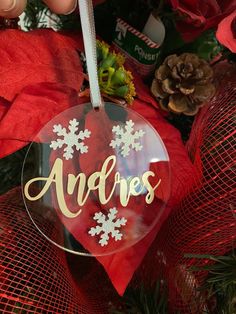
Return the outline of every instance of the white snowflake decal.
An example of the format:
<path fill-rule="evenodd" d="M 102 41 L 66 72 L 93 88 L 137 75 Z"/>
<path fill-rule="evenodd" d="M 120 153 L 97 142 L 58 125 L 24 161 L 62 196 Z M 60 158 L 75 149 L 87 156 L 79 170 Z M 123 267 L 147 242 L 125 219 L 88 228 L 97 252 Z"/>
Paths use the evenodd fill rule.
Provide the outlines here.
<path fill-rule="evenodd" d="M 127 121 L 126 120 L 126 125 L 123 127 L 119 125 L 115 126 L 113 126 L 112 132 L 115 133 L 116 137 L 115 139 L 111 141 L 110 146 L 114 148 L 116 147 L 120 147 L 121 149 L 121 154 L 123 157 L 127 157 L 132 149 L 136 151 L 141 151 L 143 147 L 139 142 L 134 142 L 137 140 L 141 138 L 146 133 L 142 130 L 134 131 L 134 122 L 131 120 Z"/>
<path fill-rule="evenodd" d="M 115 228 L 119 228 L 126 225 L 127 219 L 123 218 L 119 219 L 116 219 L 116 215 L 118 212 L 115 207 L 108 210 L 110 211 L 109 212 L 107 216 L 108 218 L 106 221 L 106 215 L 105 215 L 101 212 L 95 213 L 93 219 L 97 221 L 98 224 L 101 224 L 101 226 L 97 226 L 90 229 L 88 233 L 92 236 L 99 235 L 100 235 L 100 239 L 99 243 L 102 247 L 108 245 L 108 240 L 110 239 L 109 234 L 111 234 L 111 237 L 115 239 L 115 241 L 118 241 L 122 239 L 123 235 L 120 231 L 115 229 Z"/>
<path fill-rule="evenodd" d="M 62 148 L 63 145 L 65 145 L 63 157 L 67 160 L 72 159 L 74 151 L 73 147 L 75 146 L 76 150 L 81 152 L 82 154 L 88 152 L 88 146 L 85 146 L 83 141 L 85 138 L 89 138 L 91 133 L 89 130 L 85 129 L 84 131 L 80 131 L 79 134 L 77 134 L 79 122 L 75 119 L 69 121 L 69 125 L 68 128 L 69 132 L 68 132 L 65 127 L 64 129 L 61 124 L 55 125 L 53 127 L 53 132 L 57 134 L 57 136 L 61 136 L 64 138 L 62 139 L 59 138 L 55 141 L 51 141 L 51 143 L 50 147 L 54 150 Z"/>

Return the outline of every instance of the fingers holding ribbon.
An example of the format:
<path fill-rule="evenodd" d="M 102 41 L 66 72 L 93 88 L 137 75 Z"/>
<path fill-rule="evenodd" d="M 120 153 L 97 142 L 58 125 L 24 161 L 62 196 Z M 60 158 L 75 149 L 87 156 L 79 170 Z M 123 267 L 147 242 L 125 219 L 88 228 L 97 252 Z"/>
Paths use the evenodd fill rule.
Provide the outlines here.
<path fill-rule="evenodd" d="M 4 17 L 5 18 L 14 18 L 19 16 L 24 10 L 26 6 L 27 2 L 27 0 L 0 0 L 0 16 Z M 69 14 L 73 12 L 76 9 L 77 5 L 77 1 L 75 0 L 59 0 L 61 1 L 55 0 L 46 0 L 44 1 L 52 11 L 58 14 Z"/>

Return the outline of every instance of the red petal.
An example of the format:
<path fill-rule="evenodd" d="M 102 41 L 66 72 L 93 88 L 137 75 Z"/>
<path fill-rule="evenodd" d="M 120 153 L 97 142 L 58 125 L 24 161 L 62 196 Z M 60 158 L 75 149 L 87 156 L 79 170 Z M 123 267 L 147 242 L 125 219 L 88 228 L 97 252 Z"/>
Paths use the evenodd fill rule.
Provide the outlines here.
<path fill-rule="evenodd" d="M 59 113 L 68 108 L 84 101 L 83 97 L 78 100 L 78 96 L 75 90 L 65 86 L 66 85 L 51 83 L 41 83 L 38 84 L 27 86 L 15 100 L 12 105 L 7 108 L 0 103 L 0 118 L 2 113 L 3 118 L 0 121 L 0 142 L 1 146 L 0 155 L 0 159 L 12 153 L 28 144 L 33 139 L 43 126 Z"/>
<path fill-rule="evenodd" d="M 217 33 L 216 31 L 216 36 L 219 42 L 223 45 L 229 49 L 234 53 L 236 52 L 236 39 L 234 36 L 233 30 L 232 27 L 233 24 L 236 19 L 236 11 L 233 12 L 233 13 L 221 21 L 221 22 L 218 26 Z"/>
<path fill-rule="evenodd" d="M 187 41 L 192 41 L 196 38 L 203 32 L 208 29 L 217 27 L 221 20 L 236 10 L 236 0 L 226 0 L 222 1 L 210 0 L 207 1 L 203 0 L 170 0 L 173 9 L 179 12 L 181 16 L 181 20 L 177 22 L 177 30 L 181 33 L 184 40 Z"/>
<path fill-rule="evenodd" d="M 75 40 L 69 37 L 62 35 L 51 30 L 44 30 L 29 32 L 28 33 L 17 30 L 6 30 L 0 32 L 0 73 L 1 77 L 0 86 L 0 96 L 1 96 L 11 101 L 25 86 L 41 82 L 51 82 L 62 83 L 79 91 L 83 80 L 82 68 L 76 48 L 77 44 Z"/>

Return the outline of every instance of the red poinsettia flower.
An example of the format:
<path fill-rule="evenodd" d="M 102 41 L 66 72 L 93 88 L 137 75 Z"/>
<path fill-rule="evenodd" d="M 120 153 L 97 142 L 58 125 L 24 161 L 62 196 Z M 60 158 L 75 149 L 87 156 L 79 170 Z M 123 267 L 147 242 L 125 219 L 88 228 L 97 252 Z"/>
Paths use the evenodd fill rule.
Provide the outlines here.
<path fill-rule="evenodd" d="M 170 0 L 173 8 L 179 12 L 182 18 L 182 20 L 178 22 L 177 26 L 183 37 L 186 41 L 190 41 L 197 37 L 204 31 L 210 28 L 217 28 L 218 24 L 226 17 L 233 13 L 236 9 L 236 0 L 180 0 Z"/>
<path fill-rule="evenodd" d="M 218 29 L 216 33 L 216 36 L 219 42 L 223 45 L 229 49 L 233 52 L 236 53 L 236 11 L 233 12 L 233 13 L 221 21 L 218 27 Z"/>

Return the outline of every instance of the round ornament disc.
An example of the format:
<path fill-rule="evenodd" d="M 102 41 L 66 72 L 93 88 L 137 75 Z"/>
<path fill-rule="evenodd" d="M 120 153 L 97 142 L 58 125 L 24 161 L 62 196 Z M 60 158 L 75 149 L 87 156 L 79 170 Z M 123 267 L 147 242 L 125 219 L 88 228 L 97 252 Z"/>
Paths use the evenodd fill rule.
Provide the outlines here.
<path fill-rule="evenodd" d="M 33 222 L 39 231 L 51 242 L 67 251 L 82 255 L 100 256 L 113 254 L 128 248 L 140 241 L 156 226 L 162 215 L 169 197 L 170 185 L 169 157 L 162 141 L 155 129 L 141 116 L 134 111 L 111 103 L 105 103 L 103 107 L 98 110 L 94 110 L 91 104 L 87 103 L 73 107 L 61 113 L 44 126 L 34 139 L 30 146 L 24 162 L 22 177 L 23 196 L 27 210 Z"/>

